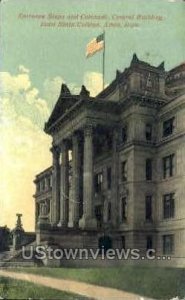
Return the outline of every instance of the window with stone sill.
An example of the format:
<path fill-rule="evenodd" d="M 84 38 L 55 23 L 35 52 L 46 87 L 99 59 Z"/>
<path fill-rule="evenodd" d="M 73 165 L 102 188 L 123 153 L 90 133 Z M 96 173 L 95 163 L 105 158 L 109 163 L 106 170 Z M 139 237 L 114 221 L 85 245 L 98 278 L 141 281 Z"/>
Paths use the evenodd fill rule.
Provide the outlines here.
<path fill-rule="evenodd" d="M 51 177 L 48 177 L 47 180 L 47 184 L 48 188 L 51 188 Z"/>
<path fill-rule="evenodd" d="M 146 124 L 145 131 L 145 136 L 147 141 L 151 141 L 152 139 L 152 125 L 150 124 Z"/>
<path fill-rule="evenodd" d="M 152 195 L 147 195 L 145 198 L 145 220 L 149 222 L 153 221 L 152 220 Z"/>
<path fill-rule="evenodd" d="M 166 219 L 174 218 L 175 212 L 175 204 L 174 193 L 169 193 L 171 194 L 165 194 L 163 197 L 163 218 Z"/>
<path fill-rule="evenodd" d="M 152 180 L 152 159 L 148 158 L 150 159 L 146 159 L 146 161 L 145 165 L 146 163 L 145 167 L 146 171 L 145 169 L 146 173 L 146 180 Z"/>
<path fill-rule="evenodd" d="M 148 250 L 153 249 L 153 237 L 151 236 L 147 236 L 146 239 L 146 250 Z"/>
<path fill-rule="evenodd" d="M 174 130 L 174 122 L 175 118 L 173 117 L 163 122 L 163 137 L 166 137 L 172 134 Z"/>
<path fill-rule="evenodd" d="M 97 173 L 99 174 L 95 174 L 94 179 L 95 194 L 96 192 L 97 194 L 101 192 L 102 190 L 103 176 L 103 174 L 101 173 Z"/>
<path fill-rule="evenodd" d="M 37 184 L 37 192 L 40 192 L 41 190 L 41 185 L 39 181 Z"/>
<path fill-rule="evenodd" d="M 122 249 L 126 249 L 126 245 L 125 236 L 121 236 L 121 247 Z"/>
<path fill-rule="evenodd" d="M 44 191 L 45 189 L 45 180 L 44 178 L 41 182 L 41 190 Z"/>
<path fill-rule="evenodd" d="M 125 222 L 127 219 L 127 197 L 125 196 L 121 198 L 121 222 Z"/>
<path fill-rule="evenodd" d="M 107 219 L 109 220 L 107 221 L 111 221 L 112 212 L 111 209 L 111 204 L 109 201 L 108 206 L 108 214 L 106 215 L 108 215 Z"/>
<path fill-rule="evenodd" d="M 123 182 L 127 181 L 127 161 L 123 161 L 121 164 L 121 181 Z"/>
<path fill-rule="evenodd" d="M 110 189 L 111 189 L 112 181 L 112 176 L 111 167 L 107 167 L 107 188 Z"/>
<path fill-rule="evenodd" d="M 174 154 L 170 154 L 172 155 L 169 155 L 163 158 L 163 177 L 164 179 L 170 177 L 172 177 L 174 174 L 174 159 L 175 155 Z"/>
<path fill-rule="evenodd" d="M 127 142 L 128 134 L 128 129 L 126 125 L 123 127 L 122 126 L 121 133 L 121 141 L 122 143 L 126 143 Z"/>
<path fill-rule="evenodd" d="M 162 239 L 163 241 L 163 254 L 165 255 L 169 255 L 174 253 L 174 235 L 170 234 L 168 235 L 163 235 Z"/>

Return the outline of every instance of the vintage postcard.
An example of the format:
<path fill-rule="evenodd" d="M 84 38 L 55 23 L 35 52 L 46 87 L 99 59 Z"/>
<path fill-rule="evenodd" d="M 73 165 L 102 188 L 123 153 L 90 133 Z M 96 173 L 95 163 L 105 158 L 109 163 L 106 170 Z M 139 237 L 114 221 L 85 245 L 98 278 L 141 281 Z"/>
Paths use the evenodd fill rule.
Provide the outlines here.
<path fill-rule="evenodd" d="M 185 1 L 180 0 L 11 0 L 0 0 L 0 195 L 0 299 L 55 299 L 74 300 L 78 299 L 119 300 L 185 300 Z"/>

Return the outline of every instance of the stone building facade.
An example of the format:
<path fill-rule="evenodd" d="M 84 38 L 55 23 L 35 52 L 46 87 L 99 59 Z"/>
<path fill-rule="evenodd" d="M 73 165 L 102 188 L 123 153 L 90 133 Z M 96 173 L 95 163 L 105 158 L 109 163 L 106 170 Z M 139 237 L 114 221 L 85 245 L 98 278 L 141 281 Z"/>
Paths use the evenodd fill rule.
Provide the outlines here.
<path fill-rule="evenodd" d="M 35 200 L 36 206 L 36 231 L 38 244 L 47 241 L 56 243 L 63 247 L 82 248 L 99 248 L 105 241 L 113 248 L 138 248 L 144 253 L 146 249 L 155 248 L 158 255 L 169 255 L 173 258 L 170 263 L 175 266 L 185 264 L 185 209 L 185 83 L 185 63 L 166 73 L 163 62 L 157 68 L 142 61 L 134 54 L 130 66 L 122 72 L 117 70 L 115 79 L 97 97 L 93 98 L 83 85 L 79 95 L 72 95 L 67 86 L 63 84 L 59 98 L 48 121 L 45 125 L 45 132 L 52 136 L 52 147 L 53 165 L 49 168 L 36 176 L 35 182 L 36 186 Z"/>

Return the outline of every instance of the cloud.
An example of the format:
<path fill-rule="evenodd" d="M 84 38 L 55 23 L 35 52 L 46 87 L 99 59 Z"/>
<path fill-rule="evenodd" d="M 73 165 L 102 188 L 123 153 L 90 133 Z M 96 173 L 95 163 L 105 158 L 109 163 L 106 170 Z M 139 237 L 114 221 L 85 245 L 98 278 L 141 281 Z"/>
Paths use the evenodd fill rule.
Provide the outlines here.
<path fill-rule="evenodd" d="M 19 74 L 15 76 L 14 76 L 7 72 L 1 72 L 0 74 L 0 78 L 2 86 L 1 94 L 13 94 L 21 93 L 26 91 L 31 87 L 31 83 L 28 74 Z"/>
<path fill-rule="evenodd" d="M 91 96 L 94 97 L 99 93 L 102 91 L 103 78 L 102 73 L 94 72 L 86 72 L 84 76 L 84 84 L 89 91 Z"/>
<path fill-rule="evenodd" d="M 15 214 L 19 212 L 23 213 L 23 217 L 24 225 L 27 230 L 33 230 L 34 226 L 34 201 L 33 196 L 35 188 L 33 182 L 35 175 L 47 167 L 51 165 L 51 157 L 49 149 L 51 142 L 50 137 L 45 134 L 42 129 L 44 121 L 46 121 L 49 111 L 46 101 L 39 97 L 39 92 L 36 88 L 32 86 L 28 72 L 23 74 L 12 75 L 8 72 L 0 73 L 2 86 L 1 92 L 0 111 L 0 138 L 1 142 L 0 147 L 1 174 L 0 187 L 0 219 L 1 225 L 7 224 L 8 226 L 13 227 L 15 222 Z"/>
<path fill-rule="evenodd" d="M 26 117 L 30 119 L 39 126 L 43 126 L 44 121 L 47 119 L 50 113 L 50 110 L 48 106 L 47 101 L 39 96 L 39 90 L 32 86 L 29 73 L 19 73 L 16 75 L 12 75 L 7 72 L 0 72 L 0 81 L 2 85 L 2 88 L 0 92 L 1 97 L 10 99 L 11 105 L 15 106 L 14 107 L 15 113 L 19 114 Z M 23 65 L 22 67 L 26 69 Z M 20 70 L 20 65 L 19 68 Z"/>
<path fill-rule="evenodd" d="M 48 104 L 52 110 L 60 94 L 61 87 L 62 83 L 63 83 L 67 84 L 72 94 L 79 94 L 80 90 L 80 87 L 75 83 L 66 83 L 66 82 L 62 77 L 58 76 L 57 76 L 53 78 L 47 78 L 44 82 L 43 86 L 44 92 L 44 98 L 48 100 Z"/>
<path fill-rule="evenodd" d="M 22 65 L 19 65 L 19 71 L 22 73 L 29 73 L 30 72 L 29 69 L 28 69 Z"/>
<path fill-rule="evenodd" d="M 72 94 L 79 94 L 80 90 L 81 90 L 81 86 L 75 83 L 66 82 L 66 81 L 63 77 L 57 76 L 53 78 L 47 78 L 44 82 L 43 86 L 43 90 L 44 98 L 47 99 L 49 107 L 52 109 L 54 106 L 59 96 L 61 88 L 62 83 L 68 84 L 67 85 L 70 90 Z M 102 82 L 103 78 L 102 73 L 94 72 L 89 72 L 86 72 L 83 79 L 83 83 L 90 92 L 91 96 L 93 97 L 97 95 L 102 89 Z"/>
<path fill-rule="evenodd" d="M 48 101 L 48 105 L 52 108 L 53 108 L 59 96 L 61 88 L 62 83 L 65 83 L 65 81 L 62 77 L 58 76 L 57 76 L 53 78 L 48 78 L 44 81 L 43 86 L 43 92 L 44 96 Z"/>

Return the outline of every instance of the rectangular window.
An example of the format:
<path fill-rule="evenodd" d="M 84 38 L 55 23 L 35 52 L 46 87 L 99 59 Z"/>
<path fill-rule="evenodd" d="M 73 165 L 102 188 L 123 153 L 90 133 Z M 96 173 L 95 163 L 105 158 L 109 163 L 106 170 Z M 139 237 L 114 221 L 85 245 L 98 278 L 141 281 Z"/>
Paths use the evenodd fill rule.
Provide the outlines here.
<path fill-rule="evenodd" d="M 125 237 L 126 236 L 121 236 L 121 245 L 122 249 L 126 249 L 125 246 L 126 248 Z"/>
<path fill-rule="evenodd" d="M 52 175 L 50 178 L 50 187 L 52 187 Z"/>
<path fill-rule="evenodd" d="M 36 188 L 37 186 L 37 191 L 40 192 L 41 190 L 41 184 L 42 183 L 38 182 Z"/>
<path fill-rule="evenodd" d="M 94 178 L 95 182 L 95 191 L 96 193 L 100 193 L 102 190 L 103 176 L 103 174 L 101 173 L 97 173 L 99 174 L 96 174 Z"/>
<path fill-rule="evenodd" d="M 163 254 L 168 255 L 173 253 L 174 251 L 174 235 L 164 235 L 163 238 Z"/>
<path fill-rule="evenodd" d="M 44 191 L 45 189 L 45 179 L 42 179 L 41 184 L 41 190 Z"/>
<path fill-rule="evenodd" d="M 127 140 L 127 126 L 126 126 L 122 128 L 122 141 L 124 144 Z"/>
<path fill-rule="evenodd" d="M 108 221 L 112 220 L 111 219 L 111 203 L 109 201 L 108 206 Z"/>
<path fill-rule="evenodd" d="M 47 184 L 48 188 L 51 188 L 51 177 L 48 177 L 47 180 Z"/>
<path fill-rule="evenodd" d="M 151 221 L 152 219 L 152 197 L 151 195 L 147 195 L 145 199 L 145 217 L 146 221 Z"/>
<path fill-rule="evenodd" d="M 127 198 L 126 197 L 122 197 L 121 200 L 121 220 L 122 222 L 126 221 L 127 217 Z"/>
<path fill-rule="evenodd" d="M 152 139 L 152 125 L 150 124 L 146 124 L 145 133 L 146 139 L 147 141 L 151 141 Z"/>
<path fill-rule="evenodd" d="M 174 129 L 174 119 L 176 118 L 173 118 L 175 117 L 171 118 L 163 122 L 163 137 L 166 137 L 172 134 Z"/>
<path fill-rule="evenodd" d="M 112 176 L 111 171 L 111 167 L 108 167 L 107 170 L 107 185 L 108 189 L 111 189 L 112 182 L 112 178 L 111 174 Z"/>
<path fill-rule="evenodd" d="M 102 219 L 102 206 L 101 205 L 97 205 L 96 207 L 95 205 L 95 216 L 97 220 L 98 223 L 98 227 L 102 226 L 101 225 Z"/>
<path fill-rule="evenodd" d="M 121 164 L 121 178 L 123 182 L 126 181 L 127 181 L 127 161 L 123 161 Z"/>
<path fill-rule="evenodd" d="M 172 154 L 163 158 L 163 178 L 172 177 L 174 173 L 174 154 Z"/>
<path fill-rule="evenodd" d="M 146 239 L 146 250 L 148 250 L 153 249 L 153 237 L 151 236 L 147 236 Z"/>
<path fill-rule="evenodd" d="M 165 194 L 163 197 L 163 215 L 164 219 L 171 218 L 173 218 L 175 213 L 175 206 L 174 193 L 169 193 L 171 194 Z"/>
<path fill-rule="evenodd" d="M 146 180 L 152 180 L 152 159 L 146 159 Z"/>

